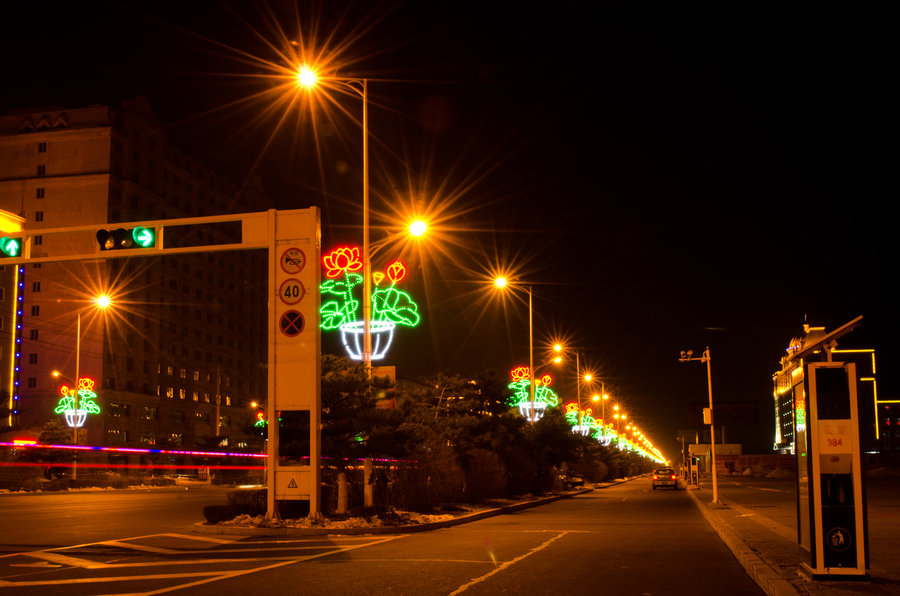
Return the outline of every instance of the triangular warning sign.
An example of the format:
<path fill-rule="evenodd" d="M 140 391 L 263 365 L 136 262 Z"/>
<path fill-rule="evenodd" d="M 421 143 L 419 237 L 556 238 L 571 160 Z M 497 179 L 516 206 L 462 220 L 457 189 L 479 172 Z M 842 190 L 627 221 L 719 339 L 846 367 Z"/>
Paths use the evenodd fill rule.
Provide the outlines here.
<path fill-rule="evenodd" d="M 294 478 L 291 478 L 291 479 L 287 487 L 287 488 L 291 489 L 291 488 L 295 489 L 299 487 L 298 486 Z"/>

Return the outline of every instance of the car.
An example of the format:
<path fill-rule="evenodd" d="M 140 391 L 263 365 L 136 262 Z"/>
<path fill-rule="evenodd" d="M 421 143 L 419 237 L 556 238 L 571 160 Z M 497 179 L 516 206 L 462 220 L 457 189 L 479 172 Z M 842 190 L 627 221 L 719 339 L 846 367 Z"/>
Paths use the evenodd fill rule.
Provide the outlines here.
<path fill-rule="evenodd" d="M 584 477 L 580 475 L 576 474 L 561 474 L 559 478 L 563 485 L 566 490 L 572 490 L 577 487 L 584 488 Z"/>
<path fill-rule="evenodd" d="M 652 475 L 652 487 L 654 491 L 659 487 L 670 487 L 676 491 L 678 487 L 678 477 L 674 469 L 666 467 L 667 468 L 657 468 Z"/>

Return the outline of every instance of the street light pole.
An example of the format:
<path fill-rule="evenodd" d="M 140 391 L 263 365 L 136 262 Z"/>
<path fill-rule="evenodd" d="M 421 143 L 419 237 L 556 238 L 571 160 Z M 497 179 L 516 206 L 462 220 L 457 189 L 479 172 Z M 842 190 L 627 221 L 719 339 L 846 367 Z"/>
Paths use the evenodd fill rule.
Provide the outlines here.
<path fill-rule="evenodd" d="M 707 366 L 707 371 L 709 402 L 709 418 L 711 441 L 711 446 L 710 450 L 711 454 L 712 479 L 713 487 L 713 498 L 712 503 L 718 503 L 718 491 L 714 425 L 713 408 L 713 399 L 711 383 L 711 358 L 708 346 L 704 352 L 702 357 L 698 358 L 692 357 L 693 351 L 682 351 L 679 360 L 680 362 L 695 361 L 705 362 Z"/>
<path fill-rule="evenodd" d="M 601 381 L 601 418 L 605 424 L 606 423 L 605 416 L 605 401 L 609 398 L 605 391 L 605 381 Z"/>
<path fill-rule="evenodd" d="M 536 381 L 533 360 L 533 341 L 534 337 L 533 332 L 533 301 L 532 286 L 528 284 L 527 288 L 529 300 L 529 356 L 530 386 L 529 390 L 530 392 L 531 410 L 530 414 L 531 418 L 531 423 L 534 424 L 535 420 L 535 387 Z"/>
<path fill-rule="evenodd" d="M 583 427 L 583 415 L 582 411 L 583 409 L 580 394 L 581 379 L 580 366 L 580 354 L 578 350 L 575 350 L 576 358 L 576 397 L 578 405 L 579 413 L 579 427 Z"/>
<path fill-rule="evenodd" d="M 76 415 L 78 408 L 78 396 L 80 368 L 80 355 L 81 333 L 81 310 L 79 309 L 77 313 L 76 340 L 75 384 L 75 388 L 73 402 Z M 73 454 L 72 479 L 77 481 L 77 465 L 76 450 Z M 79 428 L 77 425 L 73 427 L 73 445 L 78 446 L 78 436 Z"/>
<path fill-rule="evenodd" d="M 372 371 L 371 361 L 372 345 L 370 332 L 371 322 L 371 301 L 372 287 L 370 253 L 369 196 L 368 122 L 367 79 L 360 79 L 360 89 L 347 85 L 358 92 L 362 99 L 363 168 L 363 273 L 364 277 L 363 284 L 363 308 L 364 326 L 363 361 L 367 374 L 371 379 Z"/>
<path fill-rule="evenodd" d="M 362 358 L 367 374 L 371 378 L 372 341 L 370 336 L 372 309 L 371 301 L 372 289 L 370 254 L 369 193 L 368 117 L 368 96 L 367 91 L 368 79 L 362 78 L 351 78 L 327 77 L 327 80 L 337 82 L 359 95 L 362 100 L 362 133 L 363 171 L 362 175 L 363 195 L 363 245 L 362 249 L 363 269 L 363 337 Z M 297 82 L 305 88 L 311 89 L 317 85 L 318 77 L 314 70 L 306 66 L 299 66 L 297 73 Z"/>

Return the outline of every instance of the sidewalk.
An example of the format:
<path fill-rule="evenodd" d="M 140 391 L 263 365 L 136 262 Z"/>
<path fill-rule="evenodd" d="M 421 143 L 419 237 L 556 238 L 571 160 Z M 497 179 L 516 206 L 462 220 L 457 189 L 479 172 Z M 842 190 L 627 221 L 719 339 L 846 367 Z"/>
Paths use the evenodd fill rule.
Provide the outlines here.
<path fill-rule="evenodd" d="M 799 574 L 801 563 L 810 562 L 810 554 L 797 544 L 796 529 L 787 527 L 773 518 L 782 519 L 796 509 L 793 494 L 781 504 L 755 507 L 748 502 L 741 503 L 719 484 L 719 504 L 712 504 L 712 491 L 708 484 L 702 489 L 687 489 L 688 494 L 711 526 L 719 535 L 748 573 L 769 596 L 900 596 L 900 497 L 879 498 L 878 502 L 869 501 L 869 552 L 871 564 L 869 581 L 809 581 Z"/>

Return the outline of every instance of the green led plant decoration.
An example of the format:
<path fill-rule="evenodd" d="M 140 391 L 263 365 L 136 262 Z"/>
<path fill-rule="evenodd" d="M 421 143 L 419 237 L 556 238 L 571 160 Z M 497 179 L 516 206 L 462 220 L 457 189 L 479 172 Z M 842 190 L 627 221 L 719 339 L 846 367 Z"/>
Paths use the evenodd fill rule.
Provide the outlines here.
<path fill-rule="evenodd" d="M 365 322 L 358 318 L 360 302 L 353 297 L 354 288 L 362 284 L 365 278 L 357 272 L 363 269 L 359 246 L 337 248 L 323 257 L 326 280 L 320 287 L 321 295 L 333 298 L 323 304 L 320 309 L 322 330 L 340 330 L 345 348 L 352 359 L 361 360 Z M 375 272 L 372 277 L 375 287 L 371 297 L 372 316 L 368 327 L 372 340 L 372 361 L 383 358 L 392 341 L 396 326 L 415 327 L 420 321 L 418 306 L 408 293 L 395 287 L 407 277 L 407 268 L 401 261 L 395 260 L 388 265 L 384 272 Z M 391 285 L 379 287 L 386 277 Z"/>
<path fill-rule="evenodd" d="M 592 437 L 599 440 L 603 433 L 603 425 L 593 417 L 591 408 L 581 411 L 578 404 L 574 402 L 570 402 L 565 405 L 566 411 L 566 418 L 572 427 L 574 433 Z"/>
<path fill-rule="evenodd" d="M 528 366 L 520 366 L 510 371 L 512 382 L 507 386 L 514 393 L 506 402 L 512 407 L 517 407 L 523 416 L 531 421 L 532 407 L 530 392 L 531 374 Z M 534 401 L 534 421 L 540 419 L 547 407 L 557 406 L 559 402 L 557 395 L 549 386 L 552 381 L 551 375 L 547 374 L 542 376 L 540 380 L 535 382 Z"/>
<path fill-rule="evenodd" d="M 64 414 L 68 427 L 79 428 L 83 426 L 86 420 L 87 414 L 99 414 L 101 410 L 98 404 L 94 400 L 98 397 L 94 391 L 95 383 L 94 379 L 82 377 L 77 380 L 77 390 L 64 385 L 60 387 L 61 398 L 53 412 Z"/>

